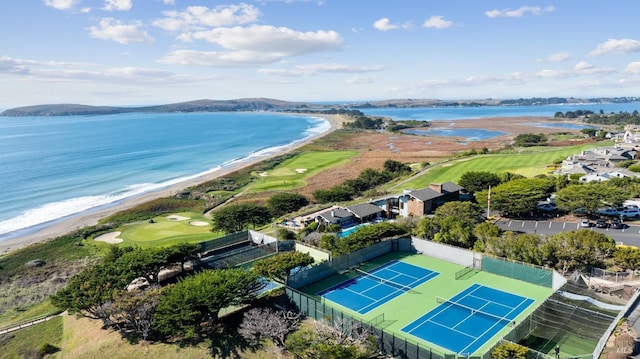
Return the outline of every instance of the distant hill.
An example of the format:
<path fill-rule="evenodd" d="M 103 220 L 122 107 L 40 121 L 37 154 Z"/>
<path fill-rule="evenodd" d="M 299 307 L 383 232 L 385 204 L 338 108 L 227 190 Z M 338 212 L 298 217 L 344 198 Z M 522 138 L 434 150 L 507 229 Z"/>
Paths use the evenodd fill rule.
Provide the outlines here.
<path fill-rule="evenodd" d="M 348 109 L 371 108 L 405 108 L 428 107 L 517 106 L 529 106 L 559 104 L 579 105 L 588 103 L 592 104 L 603 103 L 624 103 L 640 101 L 640 97 L 586 98 L 588 99 L 576 98 L 549 97 L 551 98 L 525 98 L 504 100 L 492 99 L 470 100 L 407 99 L 397 99 L 362 102 L 346 102 L 342 104 L 323 105 L 299 102 L 290 102 L 281 100 L 265 98 L 249 98 L 230 100 L 211 100 L 205 99 L 164 105 L 137 107 L 92 106 L 76 104 L 57 104 L 26 106 L 5 110 L 0 116 L 60 116 L 83 115 L 100 115 L 137 112 L 146 113 L 195 112 L 263 111 L 320 111 L 335 108 Z"/>
<path fill-rule="evenodd" d="M 154 106 L 136 107 L 125 107 L 93 106 L 74 104 L 53 104 L 19 107 L 3 111 L 0 116 L 60 116 L 83 115 L 99 115 L 140 112 L 149 113 L 192 112 L 212 112 L 278 110 L 287 110 L 297 108 L 308 108 L 311 106 L 304 103 L 290 102 L 273 99 L 263 98 L 245 98 L 247 99 L 225 100 L 200 100 L 178 103 Z"/>

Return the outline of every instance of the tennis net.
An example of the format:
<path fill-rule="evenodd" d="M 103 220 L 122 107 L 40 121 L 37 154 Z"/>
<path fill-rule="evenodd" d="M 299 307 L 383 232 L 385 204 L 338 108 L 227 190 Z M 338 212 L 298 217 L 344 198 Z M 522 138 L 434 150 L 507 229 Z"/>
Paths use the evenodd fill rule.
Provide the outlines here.
<path fill-rule="evenodd" d="M 457 302 L 437 296 L 436 297 L 437 303 L 446 304 L 450 306 L 454 306 L 465 309 L 465 310 L 469 311 L 471 315 L 479 314 L 496 320 L 505 322 L 507 326 L 512 326 L 515 324 L 514 320 L 506 317 L 502 317 L 494 314 L 482 311 L 476 308 L 473 308 Z"/>
<path fill-rule="evenodd" d="M 409 293 L 415 294 L 419 293 L 412 288 L 412 287 L 397 283 L 388 279 L 383 278 L 368 272 L 355 268 L 355 271 L 361 275 L 361 276 L 369 278 L 378 282 L 395 288 Z"/>

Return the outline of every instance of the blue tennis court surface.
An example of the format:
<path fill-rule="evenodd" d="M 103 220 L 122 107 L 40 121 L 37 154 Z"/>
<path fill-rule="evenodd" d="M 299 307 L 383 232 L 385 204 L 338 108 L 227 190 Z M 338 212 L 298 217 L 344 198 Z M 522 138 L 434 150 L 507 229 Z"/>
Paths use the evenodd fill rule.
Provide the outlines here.
<path fill-rule="evenodd" d="M 400 330 L 438 345 L 460 355 L 471 355 L 506 326 L 512 324 L 515 318 L 534 302 L 534 300 L 499 290 L 477 284 L 474 284 L 447 301 L 446 301 Z"/>
<path fill-rule="evenodd" d="M 391 261 L 369 272 L 370 275 L 363 274 L 323 291 L 317 294 L 327 299 L 362 314 L 363 314 L 395 298 L 404 293 L 411 292 L 413 288 L 437 276 L 440 273 L 399 261 Z"/>

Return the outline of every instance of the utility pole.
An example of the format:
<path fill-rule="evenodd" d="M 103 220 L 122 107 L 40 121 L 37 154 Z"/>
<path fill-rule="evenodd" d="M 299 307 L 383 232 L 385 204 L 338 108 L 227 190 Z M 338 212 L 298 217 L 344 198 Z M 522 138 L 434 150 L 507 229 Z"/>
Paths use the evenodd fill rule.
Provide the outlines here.
<path fill-rule="evenodd" d="M 490 217 L 490 213 L 491 197 L 491 186 L 489 185 L 487 197 L 487 211 L 486 215 L 487 219 Z"/>

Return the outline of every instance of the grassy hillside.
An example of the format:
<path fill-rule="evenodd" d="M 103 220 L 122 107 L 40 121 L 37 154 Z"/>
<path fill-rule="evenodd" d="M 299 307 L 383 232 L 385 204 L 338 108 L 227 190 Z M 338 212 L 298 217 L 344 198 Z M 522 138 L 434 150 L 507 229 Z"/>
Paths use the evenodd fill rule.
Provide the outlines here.
<path fill-rule="evenodd" d="M 441 183 L 449 181 L 457 182 L 465 172 L 474 171 L 488 171 L 497 173 L 510 172 L 530 177 L 540 174 L 547 174 L 552 171 L 547 167 L 556 161 L 560 160 L 589 148 L 607 146 L 603 142 L 596 145 L 592 144 L 557 148 L 540 147 L 536 148 L 529 148 L 527 152 L 517 153 L 506 153 L 479 155 L 474 157 L 452 160 L 436 165 L 428 170 L 425 174 L 418 176 L 407 182 L 395 186 L 394 190 L 405 188 L 423 188 L 432 183 Z"/>

